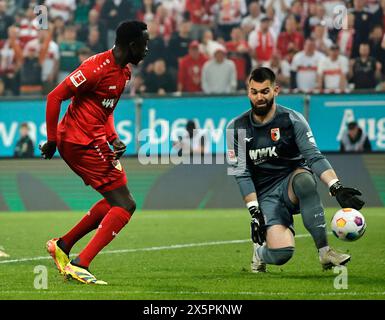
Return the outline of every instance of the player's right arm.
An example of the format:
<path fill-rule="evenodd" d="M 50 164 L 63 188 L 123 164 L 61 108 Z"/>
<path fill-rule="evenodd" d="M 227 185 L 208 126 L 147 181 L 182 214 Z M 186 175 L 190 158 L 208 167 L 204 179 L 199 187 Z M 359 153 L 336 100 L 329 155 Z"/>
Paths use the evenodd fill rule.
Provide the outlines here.
<path fill-rule="evenodd" d="M 239 187 L 245 203 L 252 218 L 251 223 L 251 237 L 254 242 L 262 245 L 266 237 L 265 223 L 263 215 L 260 209 L 254 184 L 246 160 L 246 147 L 245 143 L 246 134 L 246 130 L 237 127 L 234 120 L 229 123 L 226 130 L 227 152 L 227 161 L 230 166 L 229 173 L 230 174 L 234 175 Z"/>
<path fill-rule="evenodd" d="M 57 126 L 62 102 L 72 97 L 93 89 L 100 80 L 100 76 L 91 63 L 84 63 L 74 71 L 65 79 L 52 91 L 47 95 L 46 112 L 47 142 L 42 146 L 40 148 L 43 158 L 47 159 L 51 159 L 56 152 L 57 130 Z"/>
<path fill-rule="evenodd" d="M 57 125 L 61 107 L 61 103 L 66 100 L 72 97 L 73 93 L 64 81 L 63 81 L 52 91 L 47 95 L 46 112 L 47 142 L 41 146 L 39 146 L 43 158 L 47 159 L 51 159 L 56 152 L 57 138 Z"/>

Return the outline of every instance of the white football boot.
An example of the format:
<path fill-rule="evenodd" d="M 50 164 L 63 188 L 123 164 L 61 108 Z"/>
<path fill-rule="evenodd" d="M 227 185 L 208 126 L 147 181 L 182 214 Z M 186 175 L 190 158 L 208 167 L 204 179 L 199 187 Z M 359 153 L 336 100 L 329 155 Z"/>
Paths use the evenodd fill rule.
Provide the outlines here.
<path fill-rule="evenodd" d="M 253 243 L 253 252 L 251 266 L 251 272 L 255 273 L 266 272 L 266 263 L 263 262 L 259 257 L 257 253 L 257 249 L 261 246 L 259 244 L 255 243 Z"/>

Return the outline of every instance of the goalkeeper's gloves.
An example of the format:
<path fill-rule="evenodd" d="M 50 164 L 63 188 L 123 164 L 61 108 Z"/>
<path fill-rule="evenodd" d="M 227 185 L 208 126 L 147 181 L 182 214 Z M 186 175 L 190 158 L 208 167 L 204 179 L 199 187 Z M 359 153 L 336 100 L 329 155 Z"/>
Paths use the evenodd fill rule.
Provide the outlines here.
<path fill-rule="evenodd" d="M 56 151 L 56 141 L 48 141 L 42 145 L 39 145 L 39 149 L 41 150 L 41 154 L 44 159 L 51 159 L 55 153 Z"/>
<path fill-rule="evenodd" d="M 252 219 L 251 220 L 251 238 L 254 243 L 257 243 L 262 246 L 266 239 L 266 230 L 265 221 L 262 213 L 259 207 L 258 203 L 255 201 L 248 203 L 248 209 L 250 213 Z"/>
<path fill-rule="evenodd" d="M 358 198 L 357 196 L 363 195 L 362 194 L 358 189 L 346 187 L 343 186 L 340 181 L 336 181 L 335 183 L 330 186 L 329 190 L 331 195 L 336 197 L 336 198 L 338 202 L 342 208 L 352 208 L 358 210 L 362 208 L 365 203 L 365 202 Z"/>
<path fill-rule="evenodd" d="M 112 144 L 114 151 L 114 159 L 118 159 L 123 155 L 126 150 L 126 145 L 118 138 L 116 138 L 112 143 Z"/>

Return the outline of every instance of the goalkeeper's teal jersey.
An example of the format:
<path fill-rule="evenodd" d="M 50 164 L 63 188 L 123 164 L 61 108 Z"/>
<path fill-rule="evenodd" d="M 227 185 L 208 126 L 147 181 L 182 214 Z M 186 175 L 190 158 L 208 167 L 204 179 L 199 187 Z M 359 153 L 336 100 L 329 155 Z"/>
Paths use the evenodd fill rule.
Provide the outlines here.
<path fill-rule="evenodd" d="M 276 113 L 270 121 L 264 124 L 256 123 L 252 116 L 251 110 L 232 120 L 229 124 L 227 130 L 227 158 L 239 185 L 243 196 L 256 191 L 258 196 L 270 190 L 297 168 L 309 168 L 319 176 L 326 170 L 331 168 L 330 164 L 321 153 L 317 146 L 311 130 L 305 118 L 299 113 L 291 109 L 276 104 Z"/>

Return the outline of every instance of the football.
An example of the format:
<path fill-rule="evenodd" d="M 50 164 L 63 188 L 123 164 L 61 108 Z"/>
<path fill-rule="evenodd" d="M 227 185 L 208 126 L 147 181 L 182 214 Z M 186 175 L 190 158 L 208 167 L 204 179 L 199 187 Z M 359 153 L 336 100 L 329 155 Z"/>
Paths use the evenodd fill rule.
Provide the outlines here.
<path fill-rule="evenodd" d="M 353 241 L 357 240 L 362 237 L 366 229 L 366 224 L 364 216 L 357 210 L 350 208 L 344 208 L 337 211 L 333 217 L 331 223 L 331 228 L 333 233 L 338 239 L 346 241 Z"/>

